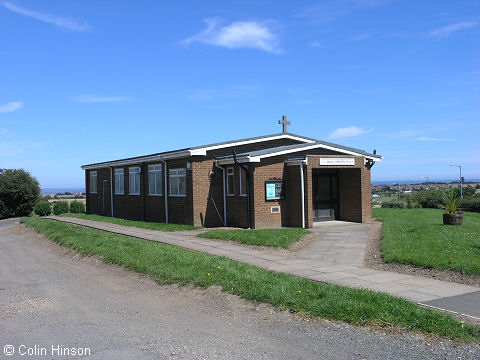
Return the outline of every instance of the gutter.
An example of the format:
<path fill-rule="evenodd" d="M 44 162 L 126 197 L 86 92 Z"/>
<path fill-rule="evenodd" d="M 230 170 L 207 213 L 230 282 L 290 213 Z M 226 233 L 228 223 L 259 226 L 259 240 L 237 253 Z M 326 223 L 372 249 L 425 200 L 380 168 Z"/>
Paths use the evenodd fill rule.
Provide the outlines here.
<path fill-rule="evenodd" d="M 112 218 L 114 216 L 113 199 L 113 185 L 112 181 L 113 169 L 114 168 L 110 167 L 110 186 L 111 204 L 111 214 Z"/>
<path fill-rule="evenodd" d="M 233 157 L 235 164 L 245 171 L 246 175 L 247 195 L 247 211 L 248 225 L 248 229 L 252 228 L 251 227 L 251 219 L 250 198 L 250 177 L 249 168 L 246 166 L 238 162 L 236 153 L 235 149 L 232 149 Z"/>
<path fill-rule="evenodd" d="M 301 197 L 302 217 L 302 228 L 305 228 L 305 204 L 304 185 L 304 170 L 303 168 L 304 162 L 302 159 L 299 163 L 300 169 L 301 193 Z"/>
<path fill-rule="evenodd" d="M 165 214 L 165 222 L 168 223 L 169 223 L 168 214 L 168 197 L 167 190 L 168 192 L 167 185 L 167 164 L 165 160 L 158 160 L 163 163 L 164 179 L 164 185 L 165 189 L 164 194 Z"/>
<path fill-rule="evenodd" d="M 217 161 L 215 161 L 215 167 L 220 169 L 222 170 L 223 194 L 223 204 L 224 226 L 227 226 L 227 222 L 226 203 L 226 193 L 225 174 L 225 168 L 222 167 L 217 164 Z"/>

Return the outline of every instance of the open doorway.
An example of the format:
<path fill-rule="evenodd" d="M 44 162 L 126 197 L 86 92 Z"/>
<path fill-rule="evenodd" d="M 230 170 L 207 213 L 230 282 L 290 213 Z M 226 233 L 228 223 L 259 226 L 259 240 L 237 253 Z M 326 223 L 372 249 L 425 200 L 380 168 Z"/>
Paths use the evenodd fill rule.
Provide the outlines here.
<path fill-rule="evenodd" d="M 338 176 L 338 171 L 336 170 L 313 169 L 313 211 L 313 221 L 315 222 L 339 219 L 340 212 L 339 205 Z"/>

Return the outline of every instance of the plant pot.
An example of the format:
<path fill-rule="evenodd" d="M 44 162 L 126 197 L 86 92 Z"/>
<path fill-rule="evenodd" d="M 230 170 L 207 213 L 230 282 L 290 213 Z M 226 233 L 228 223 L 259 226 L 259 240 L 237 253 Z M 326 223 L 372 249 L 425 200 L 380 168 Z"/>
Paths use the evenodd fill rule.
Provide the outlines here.
<path fill-rule="evenodd" d="M 446 225 L 461 225 L 463 221 L 463 213 L 450 214 L 446 213 L 448 214 L 443 214 L 443 224 Z"/>

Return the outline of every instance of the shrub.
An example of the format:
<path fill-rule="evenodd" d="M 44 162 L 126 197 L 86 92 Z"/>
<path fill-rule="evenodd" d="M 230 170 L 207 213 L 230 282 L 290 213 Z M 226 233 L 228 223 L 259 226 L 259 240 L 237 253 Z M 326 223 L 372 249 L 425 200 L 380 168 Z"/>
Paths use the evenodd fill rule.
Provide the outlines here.
<path fill-rule="evenodd" d="M 460 207 L 462 210 L 475 212 L 480 212 L 480 198 L 478 197 L 473 197 L 469 199 L 465 199 L 461 200 L 460 205 Z"/>
<path fill-rule="evenodd" d="M 389 201 L 386 201 L 382 203 L 382 208 L 405 208 L 406 206 L 404 202 L 397 200 L 393 200 Z"/>
<path fill-rule="evenodd" d="M 51 206 L 50 202 L 46 201 L 40 201 L 35 205 L 34 212 L 35 214 L 39 216 L 49 216 L 51 213 Z"/>
<path fill-rule="evenodd" d="M 0 219 L 5 218 L 30 215 L 40 195 L 40 187 L 38 181 L 27 172 L 21 169 L 0 169 L 0 200 L 3 204 L 0 208 Z"/>
<path fill-rule="evenodd" d="M 77 201 L 75 200 L 70 203 L 70 213 L 85 213 L 85 206 L 83 202 Z"/>
<path fill-rule="evenodd" d="M 443 200 L 445 193 L 443 190 L 424 190 L 414 194 L 414 201 L 420 204 L 424 208 L 440 208 L 443 204 Z"/>
<path fill-rule="evenodd" d="M 58 201 L 54 203 L 53 207 L 53 211 L 55 215 L 59 215 L 70 212 L 69 211 L 69 205 L 67 201 Z"/>

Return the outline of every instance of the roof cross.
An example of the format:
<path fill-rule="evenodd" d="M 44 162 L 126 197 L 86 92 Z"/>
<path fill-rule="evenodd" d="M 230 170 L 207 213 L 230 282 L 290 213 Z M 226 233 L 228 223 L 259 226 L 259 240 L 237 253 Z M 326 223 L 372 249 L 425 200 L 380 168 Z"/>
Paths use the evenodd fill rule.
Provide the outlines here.
<path fill-rule="evenodd" d="M 289 121 L 287 121 L 287 118 L 284 114 L 281 121 L 280 119 L 278 122 L 278 124 L 281 124 L 283 129 L 283 133 L 286 133 L 287 131 L 287 125 L 289 125 L 292 123 Z"/>

